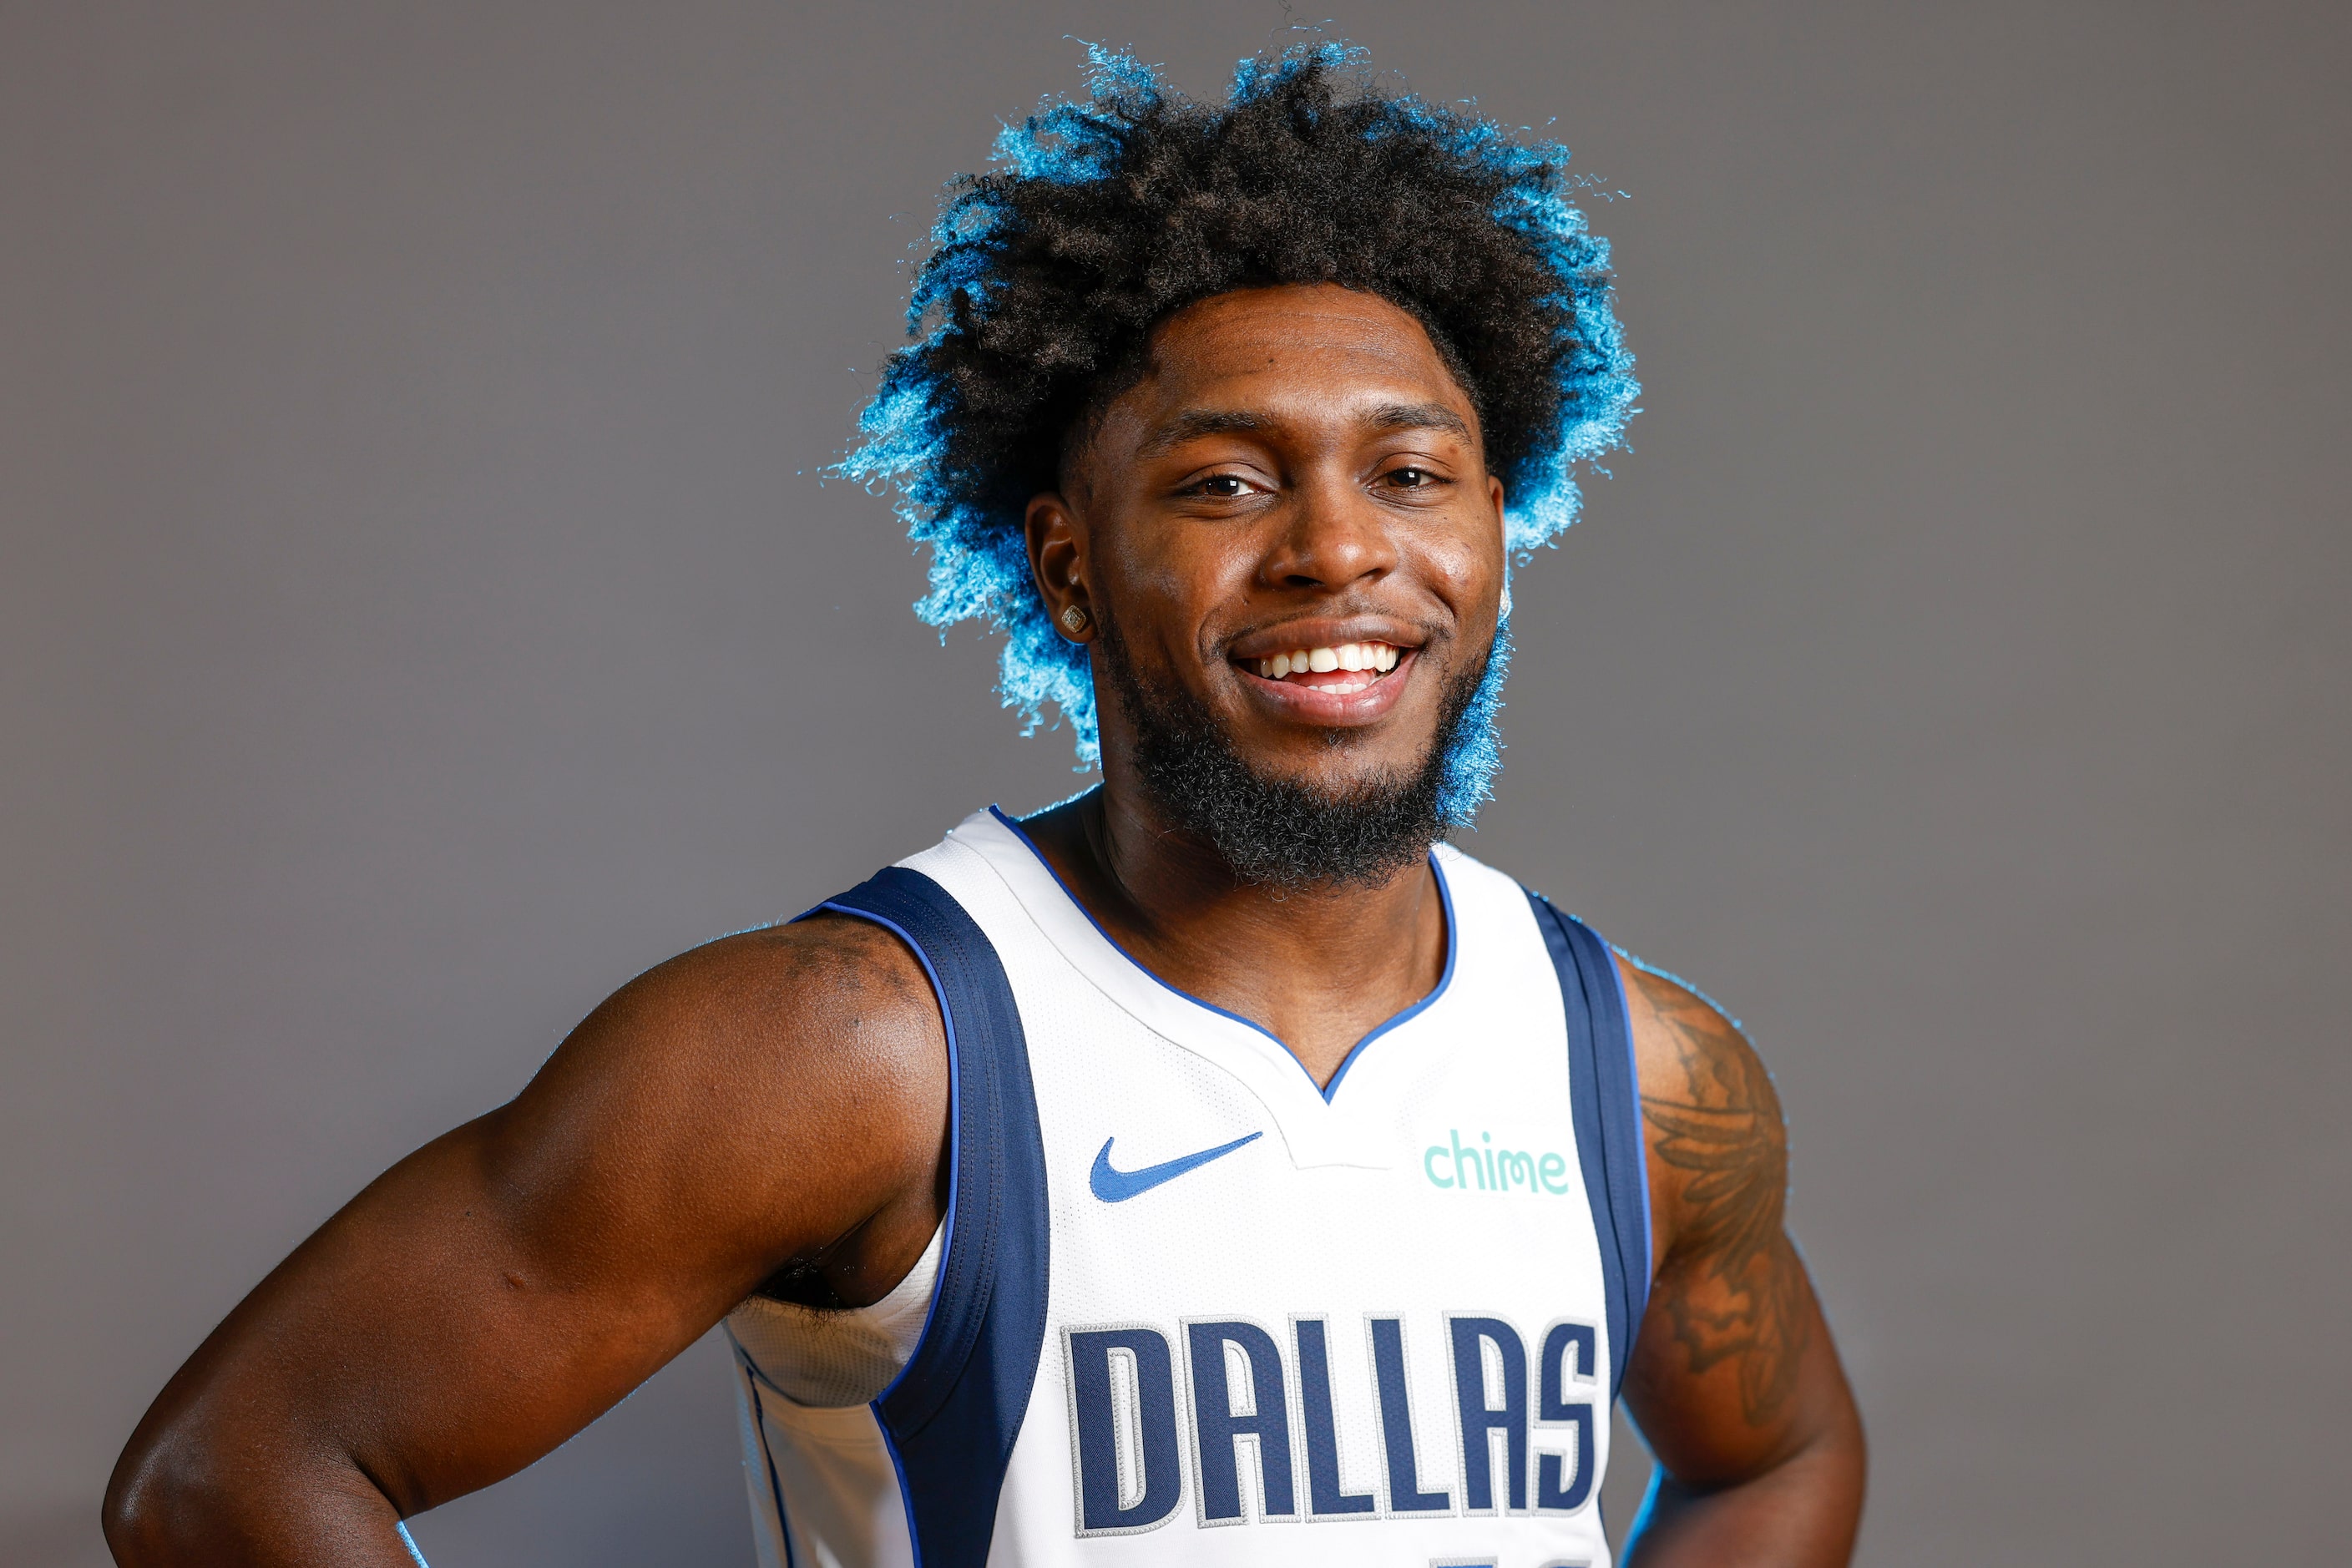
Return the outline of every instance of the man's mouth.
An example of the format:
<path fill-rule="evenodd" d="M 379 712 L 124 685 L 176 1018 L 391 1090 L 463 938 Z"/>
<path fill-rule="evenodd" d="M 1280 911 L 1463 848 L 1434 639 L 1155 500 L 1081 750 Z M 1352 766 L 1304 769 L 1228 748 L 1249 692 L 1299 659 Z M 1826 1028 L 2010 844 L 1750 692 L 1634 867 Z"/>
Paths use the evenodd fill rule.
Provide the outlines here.
<path fill-rule="evenodd" d="M 1340 645 L 1298 648 L 1243 663 L 1260 677 L 1338 696 L 1362 691 L 1397 668 L 1402 650 L 1383 642 L 1356 642 Z"/>

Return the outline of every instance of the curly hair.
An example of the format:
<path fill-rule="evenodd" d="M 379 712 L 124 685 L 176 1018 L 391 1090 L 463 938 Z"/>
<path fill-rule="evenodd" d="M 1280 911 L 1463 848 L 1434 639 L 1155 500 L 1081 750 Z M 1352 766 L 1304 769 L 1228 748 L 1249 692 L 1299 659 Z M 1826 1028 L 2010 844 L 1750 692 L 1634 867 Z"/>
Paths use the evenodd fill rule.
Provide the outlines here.
<path fill-rule="evenodd" d="M 1050 700 L 1075 730 L 1081 767 L 1097 760 L 1094 696 L 1086 651 L 1056 636 L 1032 581 L 1023 531 L 1026 501 L 1054 487 L 1069 437 L 1142 370 L 1149 334 L 1183 306 L 1234 289 L 1324 281 L 1378 295 L 1418 318 L 1478 411 L 1487 466 L 1507 486 L 1507 544 L 1520 562 L 1573 521 L 1580 501 L 1573 470 L 1619 446 L 1638 390 L 1612 306 L 1606 240 L 1591 235 L 1561 145 L 1521 142 L 1477 114 L 1379 90 L 1356 49 L 1324 41 L 1243 61 L 1224 105 L 1188 100 L 1129 56 L 1091 46 L 1088 101 L 1047 101 L 998 138 L 990 171 L 951 181 L 908 306 L 908 345 L 890 356 L 844 470 L 876 489 L 895 486 L 912 539 L 931 545 L 930 590 L 915 609 L 940 628 L 976 617 L 1006 633 L 1000 691 L 1034 732 Z M 1484 759 L 1471 759 L 1464 808 L 1484 798 L 1495 763 L 1489 721 Z M 1498 688 L 1509 642 L 1504 637 L 1488 683 Z"/>

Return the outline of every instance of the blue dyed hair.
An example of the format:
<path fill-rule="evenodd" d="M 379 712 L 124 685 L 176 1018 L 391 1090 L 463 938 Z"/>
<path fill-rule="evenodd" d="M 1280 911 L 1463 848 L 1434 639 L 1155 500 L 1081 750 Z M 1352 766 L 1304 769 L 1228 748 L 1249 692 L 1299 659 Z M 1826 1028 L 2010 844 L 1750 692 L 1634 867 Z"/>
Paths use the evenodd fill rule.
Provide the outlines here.
<path fill-rule="evenodd" d="M 1000 691 L 1034 732 L 1050 700 L 1072 726 L 1082 767 L 1098 760 L 1095 700 L 1086 648 L 1058 636 L 1034 587 L 1026 556 L 1023 517 L 1031 496 L 1056 487 L 1066 443 L 1104 404 L 1140 375 L 1150 331 L 1184 305 L 1236 289 L 1326 281 L 1379 295 L 1417 317 L 1478 410 L 1487 467 L 1507 487 L 1507 543 L 1515 559 L 1555 539 L 1578 515 L 1577 468 L 1619 446 L 1638 390 L 1611 303 L 1607 241 L 1591 234 L 1559 144 L 1520 142 L 1474 112 L 1378 90 L 1358 50 L 1325 41 L 1242 62 L 1225 104 L 1187 100 L 1130 57 L 1093 47 L 1087 101 L 1053 100 L 999 136 L 990 170 L 952 182 L 908 306 L 908 346 L 891 355 L 844 470 L 875 489 L 895 488 L 912 539 L 931 545 L 930 591 L 915 608 L 933 626 L 978 619 L 1004 633 Z M 1451 759 L 1444 815 L 1464 823 L 1485 797 L 1499 761 L 1493 721 L 1510 647 L 1507 625 Z"/>

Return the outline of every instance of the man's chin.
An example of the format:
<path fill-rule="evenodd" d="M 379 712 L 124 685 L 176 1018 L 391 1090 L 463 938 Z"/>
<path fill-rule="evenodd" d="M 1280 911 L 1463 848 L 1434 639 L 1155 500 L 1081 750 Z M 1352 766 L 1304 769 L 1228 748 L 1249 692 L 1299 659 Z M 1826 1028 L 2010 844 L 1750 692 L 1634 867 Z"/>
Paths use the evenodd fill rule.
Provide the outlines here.
<path fill-rule="evenodd" d="M 1362 782 L 1342 795 L 1285 781 L 1258 779 L 1238 772 L 1218 778 L 1198 765 L 1173 778 L 1147 772 L 1147 783 L 1160 807 L 1192 835 L 1207 842 L 1240 882 L 1276 889 L 1375 886 L 1419 861 L 1443 829 L 1435 810 L 1436 782 L 1420 775 Z"/>
<path fill-rule="evenodd" d="M 1444 828 L 1438 808 L 1444 771 L 1442 749 L 1433 740 L 1418 755 L 1383 765 L 1388 746 L 1374 747 L 1361 731 L 1336 731 L 1302 754 L 1294 747 L 1267 747 L 1254 755 L 1201 709 L 1149 689 L 1131 679 L 1120 680 L 1120 698 L 1136 734 L 1135 765 L 1139 781 L 1171 824 L 1211 847 L 1238 879 L 1247 884 L 1285 889 L 1373 885 L 1418 862 Z"/>
<path fill-rule="evenodd" d="M 1263 788 L 1323 809 L 1377 809 L 1381 803 L 1412 788 L 1412 780 L 1422 771 L 1427 750 L 1391 763 L 1365 758 L 1349 758 L 1349 765 L 1341 768 L 1301 763 L 1292 756 L 1264 759 L 1241 752 L 1236 758 Z"/>

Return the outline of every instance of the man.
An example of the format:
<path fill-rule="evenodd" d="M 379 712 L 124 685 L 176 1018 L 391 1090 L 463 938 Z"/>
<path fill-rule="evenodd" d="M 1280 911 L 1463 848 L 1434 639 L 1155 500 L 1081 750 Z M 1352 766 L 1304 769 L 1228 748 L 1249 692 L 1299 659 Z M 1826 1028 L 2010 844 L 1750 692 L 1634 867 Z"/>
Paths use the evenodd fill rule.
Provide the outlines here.
<path fill-rule="evenodd" d="M 1785 1142 L 1769 1079 L 1715 1008 L 1438 839 L 1487 793 L 1507 638 L 1509 560 L 1573 515 L 1570 465 L 1614 444 L 1634 392 L 1609 306 L 1604 249 L 1565 200 L 1560 149 L 1521 147 L 1476 120 L 1350 83 L 1349 56 L 1327 46 L 1246 65 L 1227 105 L 1181 101 L 1130 61 L 1099 55 L 1094 94 L 1006 132 L 1000 167 L 950 202 L 852 471 L 896 480 L 935 560 L 930 619 L 989 615 L 1006 631 L 1005 693 L 1033 719 L 1053 700 L 1104 770 L 1101 787 L 1022 822 L 991 812 L 797 922 L 715 942 L 637 978 L 593 1013 L 515 1101 L 425 1146 L 372 1185 L 257 1287 L 173 1380 L 131 1439 L 110 1490 L 107 1532 L 122 1563 L 406 1563 L 403 1518 L 509 1475 L 575 1433 L 718 1321 L 733 1335 L 755 1523 L 764 1563 L 1606 1563 L 1596 1488 L 1620 1389 L 1662 1465 L 1626 1560 L 1642 1564 L 1843 1563 L 1859 1513 L 1864 1450 L 1855 1411 L 1782 1215 Z"/>

